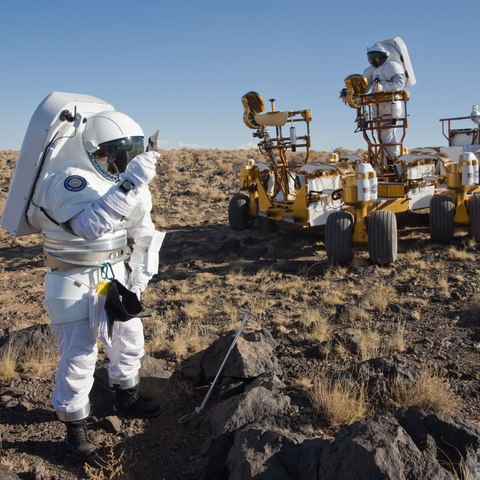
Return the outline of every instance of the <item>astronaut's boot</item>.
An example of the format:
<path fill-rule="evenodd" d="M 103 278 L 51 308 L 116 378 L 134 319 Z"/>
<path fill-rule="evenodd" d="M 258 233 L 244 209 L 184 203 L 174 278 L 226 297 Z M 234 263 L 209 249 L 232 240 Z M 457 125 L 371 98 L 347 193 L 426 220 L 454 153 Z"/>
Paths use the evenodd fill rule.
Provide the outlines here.
<path fill-rule="evenodd" d="M 114 411 L 120 415 L 144 418 L 154 418 L 160 416 L 162 412 L 158 403 L 146 401 L 139 393 L 139 383 L 135 387 L 123 390 L 116 386 L 114 388 Z"/>
<path fill-rule="evenodd" d="M 86 425 L 86 419 L 73 422 L 66 422 L 67 432 L 67 437 L 66 441 L 74 458 L 79 461 L 84 462 L 91 462 L 97 458 L 95 451 L 96 447 L 90 441 Z"/>

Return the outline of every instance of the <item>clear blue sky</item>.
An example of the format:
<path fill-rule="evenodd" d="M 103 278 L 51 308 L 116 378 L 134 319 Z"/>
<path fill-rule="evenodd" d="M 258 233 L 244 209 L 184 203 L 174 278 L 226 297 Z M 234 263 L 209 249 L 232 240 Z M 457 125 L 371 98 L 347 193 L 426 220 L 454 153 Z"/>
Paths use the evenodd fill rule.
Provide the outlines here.
<path fill-rule="evenodd" d="M 355 111 L 344 105 L 338 97 L 347 75 L 362 72 L 367 67 L 366 48 L 377 41 L 400 36 L 407 45 L 417 82 L 410 90 L 409 127 L 404 144 L 407 148 L 445 145 L 439 118 L 469 115 L 473 104 L 480 104 L 480 74 L 478 21 L 480 17 L 480 0 L 405 0 L 401 2 L 362 2 L 347 0 L 336 2 L 321 0 L 204 1 L 86 0 L 79 2 L 43 0 L 11 0 L 3 3 L 0 36 L 1 91 L 0 100 L 0 150 L 19 150 L 29 121 L 38 104 L 53 91 L 89 94 L 111 103 L 117 110 L 129 115 L 141 125 L 147 137 L 159 129 L 160 148 L 210 148 L 233 149 L 256 144 L 251 131 L 243 124 L 241 96 L 252 89 L 259 92 L 266 101 L 275 97 L 278 110 L 312 109 L 313 118 L 311 125 L 312 147 L 316 150 L 330 150 L 341 147 L 355 150 L 366 146 L 361 134 L 354 134 Z M 463 128 L 474 126 L 469 122 Z"/>

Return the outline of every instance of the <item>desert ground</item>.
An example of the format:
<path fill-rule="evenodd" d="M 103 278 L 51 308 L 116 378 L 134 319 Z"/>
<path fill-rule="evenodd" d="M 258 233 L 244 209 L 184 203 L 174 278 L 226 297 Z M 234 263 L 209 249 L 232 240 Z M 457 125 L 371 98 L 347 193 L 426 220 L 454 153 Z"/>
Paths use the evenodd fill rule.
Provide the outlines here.
<path fill-rule="evenodd" d="M 210 385 L 195 385 L 181 377 L 182 365 L 194 354 L 208 347 L 213 340 L 239 328 L 239 308 L 244 307 L 258 315 L 255 327 L 268 329 L 278 343 L 275 352 L 281 365 L 286 392 L 315 426 L 315 434 L 328 439 L 344 426 L 384 408 L 392 411 L 403 405 L 419 405 L 436 412 L 457 413 L 480 425 L 480 336 L 479 247 L 459 228 L 451 245 L 433 244 L 429 238 L 429 210 L 398 215 L 398 261 L 384 268 L 370 264 L 367 248 L 357 248 L 353 262 L 345 267 L 331 265 L 326 256 L 323 227 L 303 229 L 287 224 L 274 233 L 265 233 L 257 227 L 237 233 L 229 227 L 227 215 L 230 198 L 239 191 L 239 173 L 245 158 L 262 159 L 258 151 L 184 150 L 162 151 L 151 187 L 153 198 L 152 218 L 157 228 L 167 233 L 160 255 L 160 267 L 141 300 L 154 315 L 144 322 L 147 355 L 162 360 L 169 375 L 161 389 L 151 389 L 148 396 L 161 403 L 164 414 L 155 420 L 126 420 L 115 430 L 104 419 L 112 415 L 111 398 L 98 377 L 92 392 L 93 414 L 89 424 L 100 456 L 99 464 L 83 466 L 74 462 L 64 441 L 65 427 L 56 420 L 50 402 L 57 358 L 40 351 L 17 357 L 11 350 L 0 359 L 0 462 L 22 479 L 96 479 L 185 480 L 194 466 L 197 451 L 208 436 L 208 432 L 177 420 L 201 404 Z M 41 235 L 14 238 L 0 228 L 0 338 L 49 321 L 43 305 L 43 277 L 45 273 Z M 401 355 L 405 362 L 422 372 L 421 380 L 412 389 L 391 388 L 380 397 L 367 395 L 360 385 L 348 385 L 330 381 L 359 362 L 387 355 Z M 4 205 L 18 154 L 15 150 L 0 152 L 0 211 Z M 349 335 L 358 339 L 355 353 L 341 340 Z M 312 161 L 323 161 L 328 153 L 314 151 Z M 105 354 L 100 344 L 99 371 L 105 364 Z M 308 355 L 315 346 L 320 354 Z"/>

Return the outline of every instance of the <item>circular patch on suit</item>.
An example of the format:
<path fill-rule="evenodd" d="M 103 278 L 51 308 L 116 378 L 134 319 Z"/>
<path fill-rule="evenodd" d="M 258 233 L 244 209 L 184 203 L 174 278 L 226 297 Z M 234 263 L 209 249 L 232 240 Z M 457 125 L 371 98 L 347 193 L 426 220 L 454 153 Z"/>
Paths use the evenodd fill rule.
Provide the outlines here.
<path fill-rule="evenodd" d="M 79 191 L 83 190 L 86 186 L 87 182 L 86 181 L 83 177 L 79 176 L 70 176 L 65 180 L 64 184 L 65 188 L 70 191 Z"/>

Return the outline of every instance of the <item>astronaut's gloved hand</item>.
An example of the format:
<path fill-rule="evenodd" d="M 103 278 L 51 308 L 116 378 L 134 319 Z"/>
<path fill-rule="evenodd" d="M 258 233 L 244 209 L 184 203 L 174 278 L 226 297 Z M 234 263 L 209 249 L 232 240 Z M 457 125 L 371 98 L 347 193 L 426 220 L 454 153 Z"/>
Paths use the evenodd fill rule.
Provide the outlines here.
<path fill-rule="evenodd" d="M 140 300 L 141 293 L 147 288 L 148 283 L 150 279 L 150 276 L 147 276 L 141 273 L 136 273 L 138 274 L 133 274 L 132 279 L 131 287 L 128 289 L 132 292 L 136 294 L 139 300 Z"/>
<path fill-rule="evenodd" d="M 142 288 L 138 285 L 135 285 L 130 288 L 130 291 L 136 295 L 139 301 L 141 300 L 141 293 L 143 292 Z"/>
<path fill-rule="evenodd" d="M 120 176 L 122 181 L 129 180 L 137 190 L 141 185 L 148 185 L 155 176 L 156 174 L 156 159 L 161 156 L 158 152 L 150 151 L 138 155 L 132 160 L 128 164 L 125 171 Z"/>

